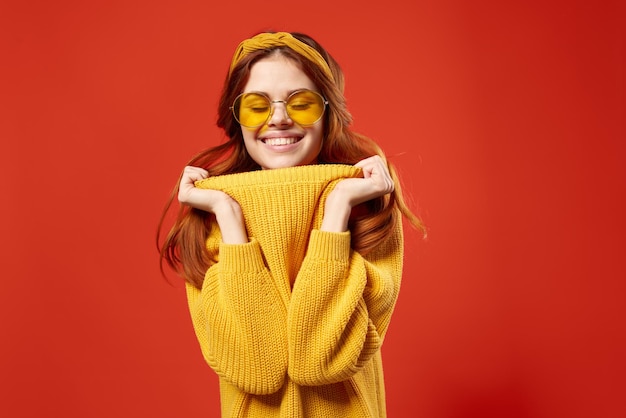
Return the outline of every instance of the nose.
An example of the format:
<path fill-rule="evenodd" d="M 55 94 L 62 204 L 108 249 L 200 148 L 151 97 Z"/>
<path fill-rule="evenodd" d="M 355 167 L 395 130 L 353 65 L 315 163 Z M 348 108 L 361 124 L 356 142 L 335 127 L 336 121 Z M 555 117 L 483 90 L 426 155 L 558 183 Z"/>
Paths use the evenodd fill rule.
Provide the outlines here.
<path fill-rule="evenodd" d="M 276 100 L 270 102 L 271 106 L 271 113 L 268 122 L 267 121 L 268 126 L 290 126 L 293 122 L 289 116 L 287 112 L 287 102 L 282 100 Z"/>

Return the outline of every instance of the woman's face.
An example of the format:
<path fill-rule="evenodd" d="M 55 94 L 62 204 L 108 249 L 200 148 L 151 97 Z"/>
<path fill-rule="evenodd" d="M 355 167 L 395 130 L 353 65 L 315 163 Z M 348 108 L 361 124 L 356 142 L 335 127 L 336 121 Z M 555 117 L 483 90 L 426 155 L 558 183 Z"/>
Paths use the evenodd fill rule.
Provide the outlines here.
<path fill-rule="evenodd" d="M 271 169 L 313 164 L 317 162 L 317 158 L 322 146 L 323 126 L 323 118 L 309 126 L 301 126 L 290 119 L 286 112 L 285 103 L 272 103 L 273 111 L 269 119 L 262 125 L 256 128 L 241 127 L 246 149 L 253 160 L 264 169 Z M 243 93 L 263 93 L 273 101 L 285 101 L 293 91 L 306 89 L 318 92 L 317 88 L 310 78 L 305 74 L 295 62 L 280 55 L 273 55 L 257 62 L 251 67 L 249 79 L 244 88 Z"/>

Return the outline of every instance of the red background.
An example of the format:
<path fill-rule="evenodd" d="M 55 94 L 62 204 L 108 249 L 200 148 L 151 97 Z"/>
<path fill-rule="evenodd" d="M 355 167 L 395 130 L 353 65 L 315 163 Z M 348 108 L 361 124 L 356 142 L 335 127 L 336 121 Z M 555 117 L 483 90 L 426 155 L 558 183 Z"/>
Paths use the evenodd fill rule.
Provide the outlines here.
<path fill-rule="evenodd" d="M 222 138 L 214 126 L 217 99 L 232 51 L 241 39 L 263 29 L 297 30 L 313 35 L 340 61 L 347 75 L 347 96 L 357 130 L 378 140 L 404 176 L 406 190 L 430 229 L 427 241 L 407 230 L 406 270 L 401 295 L 383 351 L 390 417 L 466 418 L 473 417 L 626 417 L 624 218 L 626 177 L 624 6 L 617 1 L 387 1 L 380 3 L 322 1 L 305 3 L 238 0 L 218 5 L 209 1 L 4 1 L 0 5 L 0 101 L 1 273 L 0 415 L 8 417 L 135 417 L 218 416 L 217 379 L 202 359 L 190 323 L 180 281 L 173 286 L 159 276 L 154 238 L 157 221 L 167 196 L 187 158 Z"/>

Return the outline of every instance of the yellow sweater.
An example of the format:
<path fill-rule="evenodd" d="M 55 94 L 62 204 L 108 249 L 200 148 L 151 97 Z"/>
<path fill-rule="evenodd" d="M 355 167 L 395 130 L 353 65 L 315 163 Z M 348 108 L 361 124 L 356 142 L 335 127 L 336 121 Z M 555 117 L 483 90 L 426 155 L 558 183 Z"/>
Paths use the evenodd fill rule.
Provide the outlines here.
<path fill-rule="evenodd" d="M 214 262 L 208 270 L 201 290 L 187 284 L 188 302 L 195 331 L 205 360 L 219 376 L 222 417 L 296 417 L 303 418 L 352 417 L 377 418 L 386 416 L 384 386 L 380 350 L 398 295 L 402 271 L 403 251 L 402 225 L 399 220 L 389 237 L 364 257 L 350 248 L 350 232 L 334 233 L 320 231 L 325 199 L 336 183 L 345 178 L 361 176 L 360 169 L 345 165 L 312 165 L 211 177 L 196 183 L 197 187 L 223 190 L 240 203 L 250 239 L 246 244 L 223 244 L 217 226 L 207 241 L 207 248 Z"/>

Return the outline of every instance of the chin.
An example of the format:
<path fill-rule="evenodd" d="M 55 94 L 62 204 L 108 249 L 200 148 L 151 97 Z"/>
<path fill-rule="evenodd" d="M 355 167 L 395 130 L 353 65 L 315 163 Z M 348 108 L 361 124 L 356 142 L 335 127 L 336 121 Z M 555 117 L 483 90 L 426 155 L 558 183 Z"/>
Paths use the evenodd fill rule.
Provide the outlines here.
<path fill-rule="evenodd" d="M 282 160 L 281 159 L 269 162 L 261 162 L 259 165 L 264 169 L 272 169 L 287 168 L 299 166 L 303 166 L 308 165 L 317 164 L 317 159 L 311 160 L 298 160 L 296 161 L 288 159 Z"/>

